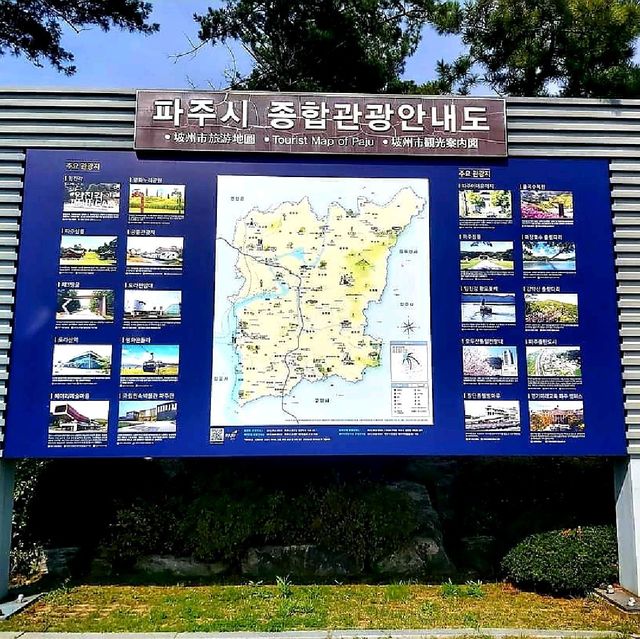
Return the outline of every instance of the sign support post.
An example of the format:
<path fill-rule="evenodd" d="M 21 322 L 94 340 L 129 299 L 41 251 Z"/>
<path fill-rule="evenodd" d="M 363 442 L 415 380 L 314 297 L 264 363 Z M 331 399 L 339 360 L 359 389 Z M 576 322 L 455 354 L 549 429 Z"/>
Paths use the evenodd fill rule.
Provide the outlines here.
<path fill-rule="evenodd" d="M 614 470 L 616 501 L 616 519 L 618 546 L 619 575 L 620 583 L 624 588 L 635 594 L 640 594 L 640 527 L 635 523 L 640 521 L 640 459 L 635 457 L 628 457 L 616 461 Z"/>
<path fill-rule="evenodd" d="M 11 547 L 13 504 L 13 496 L 15 477 L 15 462 L 3 458 L 0 462 L 0 600 L 4 599 L 8 593 L 9 587 L 10 553 Z"/>

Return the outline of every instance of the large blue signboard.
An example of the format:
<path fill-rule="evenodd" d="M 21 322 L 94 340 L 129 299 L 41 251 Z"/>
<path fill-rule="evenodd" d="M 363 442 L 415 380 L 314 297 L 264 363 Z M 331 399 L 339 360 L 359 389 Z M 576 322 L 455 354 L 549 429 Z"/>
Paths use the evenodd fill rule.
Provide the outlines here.
<path fill-rule="evenodd" d="M 27 159 L 10 376 L 5 453 L 7 457 L 89 457 L 397 454 L 426 455 L 616 455 L 625 453 L 620 355 L 617 328 L 612 228 L 607 163 L 603 160 L 509 159 L 470 163 L 453 159 L 390 158 L 210 156 L 206 159 L 149 158 L 126 152 L 29 151 Z"/>

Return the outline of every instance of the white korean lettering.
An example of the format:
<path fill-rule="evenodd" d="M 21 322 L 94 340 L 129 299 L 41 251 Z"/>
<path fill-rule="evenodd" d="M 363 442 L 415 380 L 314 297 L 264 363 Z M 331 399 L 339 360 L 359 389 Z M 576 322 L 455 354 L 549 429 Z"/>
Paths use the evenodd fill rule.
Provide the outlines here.
<path fill-rule="evenodd" d="M 401 127 L 402 131 L 423 131 L 423 123 L 427 114 L 422 104 L 418 104 L 415 108 L 412 104 L 402 104 L 398 106 L 396 113 L 401 121 Z M 411 124 L 411 122 L 415 117 L 417 124 Z"/>
<path fill-rule="evenodd" d="M 462 131 L 486 131 L 490 130 L 486 111 L 486 107 L 476 106 L 465 106 L 463 109 L 463 124 L 461 128 Z"/>
<path fill-rule="evenodd" d="M 301 109 L 301 115 L 304 120 L 304 128 L 310 130 L 326 130 L 327 124 L 327 117 L 329 110 L 325 102 L 318 103 L 311 101 L 302 102 Z"/>
<path fill-rule="evenodd" d="M 154 100 L 154 112 L 151 120 L 160 121 L 173 121 L 174 126 L 180 126 L 180 118 L 184 111 L 181 105 L 181 98 L 176 98 L 172 100 Z"/>
<path fill-rule="evenodd" d="M 439 119 L 438 114 L 438 106 L 433 106 L 431 109 L 431 119 L 433 127 L 443 127 L 443 130 L 447 132 L 457 132 L 457 122 L 455 105 L 451 104 L 442 104 L 442 119 Z"/>
<path fill-rule="evenodd" d="M 231 120 L 237 124 L 240 124 L 241 128 L 248 128 L 248 101 L 243 99 L 240 103 L 240 115 L 237 114 L 235 104 L 232 100 L 226 103 L 227 105 L 225 113 L 219 118 L 219 122 L 226 123 Z"/>
<path fill-rule="evenodd" d="M 296 118 L 296 114 L 293 102 L 289 101 L 279 101 L 272 101 L 267 116 L 270 121 L 271 126 L 275 129 L 284 130 L 292 129 L 294 126 Z"/>
<path fill-rule="evenodd" d="M 197 119 L 199 127 L 204 127 L 208 120 L 212 120 L 216 118 L 213 99 L 203 99 L 198 98 L 190 100 L 189 106 L 188 119 Z"/>
<path fill-rule="evenodd" d="M 335 103 L 334 107 L 335 111 L 333 115 L 333 119 L 336 123 L 336 129 L 339 131 L 358 131 L 359 127 L 360 119 L 362 115 L 362 111 L 359 105 L 351 103 Z"/>
<path fill-rule="evenodd" d="M 371 130 L 381 132 L 388 131 L 391 127 L 390 119 L 393 112 L 389 104 L 368 104 L 366 107 L 366 113 L 365 118 L 368 122 L 368 126 Z"/>

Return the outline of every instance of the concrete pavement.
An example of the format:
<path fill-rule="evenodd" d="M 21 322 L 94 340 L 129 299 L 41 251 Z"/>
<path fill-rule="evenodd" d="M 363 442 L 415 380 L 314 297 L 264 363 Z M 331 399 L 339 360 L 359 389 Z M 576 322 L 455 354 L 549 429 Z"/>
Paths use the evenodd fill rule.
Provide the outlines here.
<path fill-rule="evenodd" d="M 496 639 L 503 639 L 507 637 L 525 637 L 535 639 L 590 639 L 621 638 L 626 635 L 618 632 L 600 631 L 551 630 L 511 628 L 460 628 L 454 629 L 405 630 L 340 630 L 273 632 L 218 632 L 204 633 L 200 632 L 188 633 L 165 632 L 153 633 L 69 633 L 47 632 L 0 632 L 0 639 L 453 639 L 461 637 L 490 637 Z"/>

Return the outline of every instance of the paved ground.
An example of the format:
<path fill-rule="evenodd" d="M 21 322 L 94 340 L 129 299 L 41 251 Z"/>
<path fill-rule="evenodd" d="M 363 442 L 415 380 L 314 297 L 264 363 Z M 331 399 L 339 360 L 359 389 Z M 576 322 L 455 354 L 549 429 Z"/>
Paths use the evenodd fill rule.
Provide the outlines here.
<path fill-rule="evenodd" d="M 445 629 L 394 631 L 379 630 L 375 631 L 359 630 L 311 631 L 270 632 L 266 633 L 253 632 L 185 633 L 166 632 L 162 633 L 70 633 L 0 632 L 0 639 L 450 639 L 463 636 L 492 637 L 496 639 L 507 637 L 525 637 L 535 639 L 601 639 L 611 637 L 623 637 L 621 633 L 602 631 L 576 631 L 566 630 L 550 631 L 531 629 L 521 629 L 461 628 L 459 629 Z"/>

